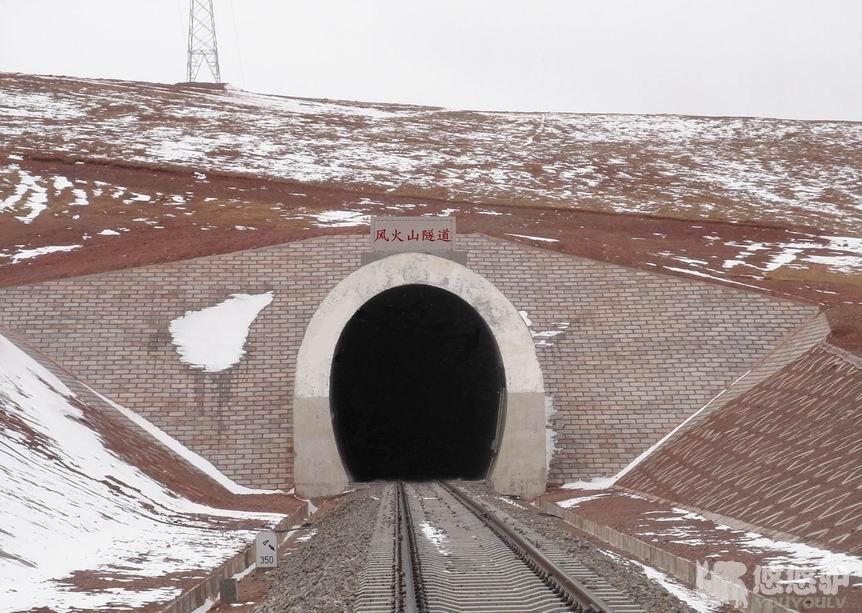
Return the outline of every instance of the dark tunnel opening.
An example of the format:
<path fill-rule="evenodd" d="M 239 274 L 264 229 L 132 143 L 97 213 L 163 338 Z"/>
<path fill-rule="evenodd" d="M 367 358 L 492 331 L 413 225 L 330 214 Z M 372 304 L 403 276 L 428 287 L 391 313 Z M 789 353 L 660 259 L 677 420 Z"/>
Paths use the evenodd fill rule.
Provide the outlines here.
<path fill-rule="evenodd" d="M 504 389 L 504 372 L 495 339 L 481 316 L 463 299 L 443 289 L 424 285 L 406 285 L 383 291 L 363 305 L 347 323 L 337 343 L 332 367 L 330 395 L 333 423 L 339 450 L 347 471 L 356 482 L 383 479 L 421 480 L 452 478 L 477 479 L 486 477 L 494 457 Z"/>

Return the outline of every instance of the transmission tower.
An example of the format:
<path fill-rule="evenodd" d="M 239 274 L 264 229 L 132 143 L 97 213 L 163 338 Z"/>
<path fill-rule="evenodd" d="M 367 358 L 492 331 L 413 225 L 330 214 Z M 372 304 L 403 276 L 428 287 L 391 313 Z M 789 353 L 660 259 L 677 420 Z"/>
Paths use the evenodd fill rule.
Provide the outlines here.
<path fill-rule="evenodd" d="M 221 83 L 213 6 L 213 0 L 190 0 L 190 9 L 187 64 L 187 82 L 197 82 L 202 65 L 206 64 L 214 82 Z"/>

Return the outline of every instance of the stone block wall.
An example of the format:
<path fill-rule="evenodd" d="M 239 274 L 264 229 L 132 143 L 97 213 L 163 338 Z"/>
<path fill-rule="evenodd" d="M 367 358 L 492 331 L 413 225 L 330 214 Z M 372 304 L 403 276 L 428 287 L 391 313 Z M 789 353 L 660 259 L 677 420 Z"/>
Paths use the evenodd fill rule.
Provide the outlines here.
<path fill-rule="evenodd" d="M 20 335 L 98 391 L 135 410 L 207 458 L 234 480 L 252 487 L 290 487 L 293 481 L 292 398 L 296 355 L 306 327 L 322 298 L 345 276 L 360 266 L 366 236 L 341 235 L 316 238 L 277 246 L 0 290 L 0 326 Z M 693 281 L 616 266 L 477 235 L 460 237 L 459 249 L 468 252 L 467 265 L 496 285 L 530 319 L 548 395 L 553 398 L 556 450 L 548 479 L 558 482 L 613 474 L 765 357 L 785 337 L 817 315 L 817 308 Z M 217 304 L 235 293 L 260 293 L 274 291 L 274 300 L 253 322 L 242 362 L 220 374 L 193 370 L 181 362 L 168 332 L 169 322 L 185 312 Z"/>

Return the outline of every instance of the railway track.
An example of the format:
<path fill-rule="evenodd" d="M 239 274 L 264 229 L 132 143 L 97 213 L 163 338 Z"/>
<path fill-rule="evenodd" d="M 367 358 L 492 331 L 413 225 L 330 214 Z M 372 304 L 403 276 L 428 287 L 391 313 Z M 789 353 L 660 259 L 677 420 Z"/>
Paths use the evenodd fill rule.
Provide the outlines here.
<path fill-rule="evenodd" d="M 573 611 L 587 613 L 643 613 L 643 609 L 575 559 L 504 512 L 486 507 L 454 485 L 446 482 L 429 483 L 395 483 L 385 489 L 366 565 L 361 575 L 356 610 L 362 613 L 392 611 L 412 613 L 461 611 L 502 613 L 507 611 L 528 612 Z"/>

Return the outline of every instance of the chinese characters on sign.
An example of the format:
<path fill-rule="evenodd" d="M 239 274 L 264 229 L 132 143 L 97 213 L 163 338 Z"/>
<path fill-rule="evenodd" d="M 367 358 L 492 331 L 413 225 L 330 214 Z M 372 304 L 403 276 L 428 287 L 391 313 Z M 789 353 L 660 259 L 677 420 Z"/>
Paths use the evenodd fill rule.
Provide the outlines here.
<path fill-rule="evenodd" d="M 451 217 L 376 217 L 371 219 L 371 230 L 370 237 L 373 252 L 404 252 L 408 251 L 429 252 L 453 251 L 455 242 L 455 219 Z"/>

